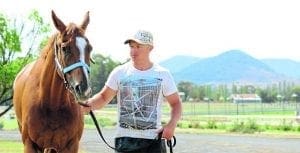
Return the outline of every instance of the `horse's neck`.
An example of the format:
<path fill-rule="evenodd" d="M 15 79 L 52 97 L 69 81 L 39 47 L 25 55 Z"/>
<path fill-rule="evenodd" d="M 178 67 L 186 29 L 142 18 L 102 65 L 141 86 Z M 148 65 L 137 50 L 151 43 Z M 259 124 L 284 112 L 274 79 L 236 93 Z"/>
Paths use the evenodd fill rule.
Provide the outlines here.
<path fill-rule="evenodd" d="M 43 64 L 40 79 L 41 79 L 40 86 L 40 95 L 41 101 L 44 105 L 48 105 L 48 104 L 55 109 L 60 107 L 63 105 L 68 105 L 72 100 L 69 91 L 66 89 L 62 78 L 58 75 L 54 60 L 54 53 L 51 51 L 49 51 L 45 59 L 41 59 L 43 60 Z"/>

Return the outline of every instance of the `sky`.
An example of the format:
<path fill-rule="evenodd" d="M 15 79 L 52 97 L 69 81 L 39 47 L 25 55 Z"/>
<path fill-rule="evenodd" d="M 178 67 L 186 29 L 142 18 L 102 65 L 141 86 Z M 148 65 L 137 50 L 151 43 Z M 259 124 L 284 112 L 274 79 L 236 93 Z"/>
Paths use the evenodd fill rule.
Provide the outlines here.
<path fill-rule="evenodd" d="M 32 9 L 36 9 L 51 26 L 54 31 L 56 30 L 52 23 L 51 16 L 51 10 L 54 10 L 57 16 L 65 23 L 73 22 L 80 24 L 86 12 L 90 11 L 90 23 L 88 26 L 86 34 L 93 46 L 94 52 L 100 53 L 122 62 L 129 58 L 129 46 L 122 43 L 137 31 L 141 29 L 151 31 L 154 36 L 154 49 L 151 56 L 152 60 L 156 62 L 160 62 L 177 55 L 184 55 L 202 57 L 202 58 L 215 56 L 229 50 L 241 50 L 254 57 L 259 59 L 270 58 L 288 58 L 296 61 L 300 61 L 300 4 L 295 0 L 150 0 L 74 0 L 0 0 L 0 12 L 10 16 L 26 17 Z"/>

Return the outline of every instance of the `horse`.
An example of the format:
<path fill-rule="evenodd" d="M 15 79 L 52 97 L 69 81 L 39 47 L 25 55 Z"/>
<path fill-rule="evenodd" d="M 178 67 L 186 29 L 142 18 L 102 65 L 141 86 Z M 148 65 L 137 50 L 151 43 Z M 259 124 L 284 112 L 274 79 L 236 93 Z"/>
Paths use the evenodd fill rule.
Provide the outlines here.
<path fill-rule="evenodd" d="M 24 147 L 24 153 L 77 153 L 79 148 L 79 142 L 83 132 L 84 122 L 84 114 L 78 103 L 83 102 L 91 96 L 91 91 L 89 75 L 90 67 L 90 56 L 92 49 L 91 45 L 85 34 L 86 29 L 89 23 L 89 12 L 87 12 L 81 25 L 77 25 L 71 22 L 67 26 L 58 18 L 52 9 L 51 14 L 54 25 L 58 31 L 50 37 L 46 46 L 45 46 L 37 59 L 24 67 L 18 74 L 15 79 L 13 87 L 13 102 L 19 128 L 21 134 Z"/>

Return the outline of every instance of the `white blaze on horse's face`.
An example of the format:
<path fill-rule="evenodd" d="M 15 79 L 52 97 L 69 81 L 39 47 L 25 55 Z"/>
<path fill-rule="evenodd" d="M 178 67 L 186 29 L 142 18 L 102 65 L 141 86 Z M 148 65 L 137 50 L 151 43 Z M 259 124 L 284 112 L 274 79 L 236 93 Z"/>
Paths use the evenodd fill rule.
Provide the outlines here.
<path fill-rule="evenodd" d="M 87 43 L 85 39 L 81 37 L 76 37 L 76 45 L 78 48 L 80 52 L 80 62 L 81 60 L 84 64 L 85 62 L 85 49 L 87 45 Z M 87 79 L 89 78 L 88 71 L 85 67 L 83 67 L 84 73 Z"/>
<path fill-rule="evenodd" d="M 80 54 L 80 58 L 79 60 L 84 63 L 86 63 L 85 60 L 85 49 L 87 45 L 87 41 L 82 37 L 76 37 L 76 46 L 78 47 Z M 83 67 L 83 71 L 85 76 L 87 80 L 89 80 L 89 76 L 88 72 L 89 73 L 86 67 L 83 66 L 82 69 Z M 89 86 L 86 91 L 85 90 L 84 94 L 87 98 L 91 93 L 91 89 Z M 79 82 L 74 83 L 77 84 L 79 84 Z"/>

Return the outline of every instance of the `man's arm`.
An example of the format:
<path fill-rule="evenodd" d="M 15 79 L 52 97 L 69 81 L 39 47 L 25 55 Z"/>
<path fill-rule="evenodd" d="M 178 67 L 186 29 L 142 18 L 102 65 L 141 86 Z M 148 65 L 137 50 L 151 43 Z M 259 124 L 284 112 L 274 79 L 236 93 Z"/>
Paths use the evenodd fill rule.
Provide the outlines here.
<path fill-rule="evenodd" d="M 86 103 L 91 107 L 85 108 L 83 108 L 84 113 L 85 112 L 89 112 L 91 110 L 95 110 L 99 109 L 103 107 L 111 101 L 116 94 L 116 91 L 115 91 L 107 86 L 105 85 L 102 89 L 101 91 L 96 94 L 91 98 L 86 101 Z"/>
<path fill-rule="evenodd" d="M 171 117 L 168 123 L 164 126 L 163 131 L 162 137 L 167 139 L 170 140 L 174 135 L 175 129 L 177 125 L 177 122 L 180 120 L 182 111 L 182 107 L 180 98 L 177 92 L 175 93 L 170 95 L 166 97 L 165 97 L 169 104 L 171 108 Z"/>

